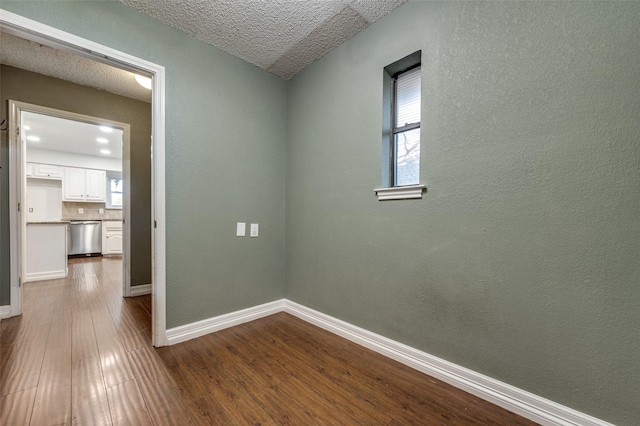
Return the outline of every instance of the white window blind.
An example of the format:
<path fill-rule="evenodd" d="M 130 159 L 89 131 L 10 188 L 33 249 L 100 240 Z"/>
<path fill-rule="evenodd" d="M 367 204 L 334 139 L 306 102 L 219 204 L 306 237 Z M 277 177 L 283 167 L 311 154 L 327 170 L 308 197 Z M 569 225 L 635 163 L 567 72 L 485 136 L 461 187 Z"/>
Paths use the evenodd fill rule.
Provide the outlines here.
<path fill-rule="evenodd" d="M 421 106 L 421 67 L 417 67 L 401 74 L 397 77 L 396 88 L 396 120 L 394 124 L 396 128 L 411 124 L 420 122 Z"/>

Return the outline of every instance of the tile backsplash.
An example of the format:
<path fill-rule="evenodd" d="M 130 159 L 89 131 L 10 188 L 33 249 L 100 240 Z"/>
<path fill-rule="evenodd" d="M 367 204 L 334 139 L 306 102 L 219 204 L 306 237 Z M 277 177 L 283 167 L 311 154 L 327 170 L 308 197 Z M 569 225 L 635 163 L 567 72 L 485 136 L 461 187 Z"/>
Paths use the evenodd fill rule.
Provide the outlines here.
<path fill-rule="evenodd" d="M 123 216 L 121 209 L 105 209 L 105 203 L 68 202 L 63 202 L 62 211 L 62 219 L 65 220 L 121 220 Z M 104 213 L 100 214 L 99 209 L 103 209 Z M 79 214 L 79 209 L 83 209 L 83 213 Z"/>

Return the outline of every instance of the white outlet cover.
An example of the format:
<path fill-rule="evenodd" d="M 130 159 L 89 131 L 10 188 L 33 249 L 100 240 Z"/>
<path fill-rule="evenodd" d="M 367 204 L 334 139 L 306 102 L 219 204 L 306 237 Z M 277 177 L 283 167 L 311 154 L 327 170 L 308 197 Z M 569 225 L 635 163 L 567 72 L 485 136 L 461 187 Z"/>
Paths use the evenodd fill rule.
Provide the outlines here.
<path fill-rule="evenodd" d="M 83 214 L 84 213 L 84 209 L 83 208 L 79 208 L 78 211 L 79 214 Z"/>
<path fill-rule="evenodd" d="M 250 237 L 258 237 L 259 235 L 259 224 L 256 224 L 252 223 L 250 227 Z"/>
<path fill-rule="evenodd" d="M 237 225 L 237 229 L 236 236 L 240 237 L 244 237 L 246 234 L 246 223 L 242 222 L 238 222 Z"/>

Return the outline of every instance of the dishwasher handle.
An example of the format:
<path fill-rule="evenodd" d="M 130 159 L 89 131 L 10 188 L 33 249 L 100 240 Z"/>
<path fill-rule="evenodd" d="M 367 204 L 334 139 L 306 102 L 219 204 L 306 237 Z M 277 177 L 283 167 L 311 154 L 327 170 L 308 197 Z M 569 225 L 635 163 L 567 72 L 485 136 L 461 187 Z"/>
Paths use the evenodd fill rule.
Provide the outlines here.
<path fill-rule="evenodd" d="M 100 221 L 73 221 L 69 223 L 72 225 L 86 225 L 99 224 L 102 222 Z"/>

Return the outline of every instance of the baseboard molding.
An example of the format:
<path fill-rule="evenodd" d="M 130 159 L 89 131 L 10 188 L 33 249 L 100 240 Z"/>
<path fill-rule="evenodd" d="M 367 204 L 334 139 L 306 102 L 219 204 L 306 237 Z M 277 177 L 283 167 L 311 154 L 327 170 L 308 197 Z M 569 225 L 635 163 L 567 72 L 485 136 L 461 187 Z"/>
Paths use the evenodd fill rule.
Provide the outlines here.
<path fill-rule="evenodd" d="M 284 311 L 284 300 L 279 300 L 261 305 L 203 320 L 193 323 L 166 330 L 167 344 L 171 345 L 182 342 L 231 327 L 245 323 L 280 312 Z"/>
<path fill-rule="evenodd" d="M 273 302 L 185 325 L 167 330 L 168 346 L 182 342 L 280 312 L 285 312 L 404 364 L 416 370 L 436 378 L 517 414 L 543 425 L 580 426 L 614 426 L 609 423 L 479 373 L 408 346 L 286 299 Z"/>
<path fill-rule="evenodd" d="M 555 425 L 614 426 L 609 423 L 572 409 L 476 372 L 366 330 L 285 299 L 285 307 L 284 311 L 317 326 L 377 352 L 424 373 L 432 376 L 517 414 L 544 425 Z"/>
<path fill-rule="evenodd" d="M 11 313 L 11 307 L 10 305 L 6 305 L 4 306 L 0 306 L 0 319 L 6 319 L 10 317 Z"/>
<path fill-rule="evenodd" d="M 134 297 L 138 296 L 147 295 L 152 293 L 152 284 L 145 284 L 143 285 L 131 286 L 130 289 L 130 297 Z"/>
<path fill-rule="evenodd" d="M 55 279 L 66 278 L 67 274 L 67 269 L 59 271 L 51 271 L 35 273 L 25 274 L 24 282 L 31 282 L 38 281 Z"/>

